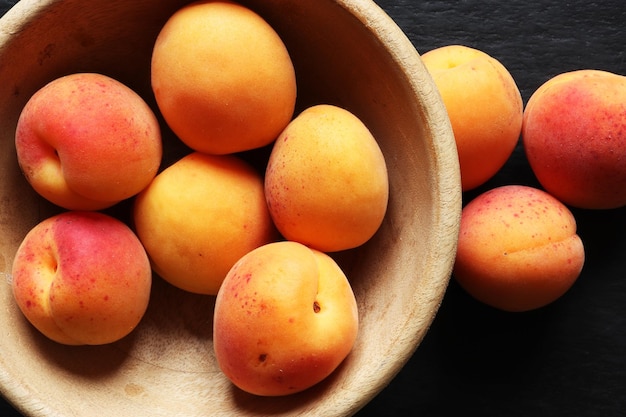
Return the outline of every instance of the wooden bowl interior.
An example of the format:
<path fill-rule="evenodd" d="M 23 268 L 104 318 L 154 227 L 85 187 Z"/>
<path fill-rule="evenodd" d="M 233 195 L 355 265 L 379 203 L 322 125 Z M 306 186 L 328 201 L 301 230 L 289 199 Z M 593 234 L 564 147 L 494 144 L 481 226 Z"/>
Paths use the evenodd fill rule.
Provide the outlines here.
<path fill-rule="evenodd" d="M 149 309 L 139 327 L 125 339 L 111 345 L 74 347 L 61 346 L 43 337 L 27 323 L 13 302 L 9 277 L 14 252 L 29 228 L 56 210 L 33 193 L 18 169 L 13 141 L 16 122 L 22 107 L 35 91 L 58 76 L 83 71 L 101 72 L 122 81 L 140 93 L 156 109 L 150 88 L 149 71 L 151 48 L 158 31 L 168 17 L 185 2 L 177 0 L 92 0 L 40 1 L 22 0 L 0 22 L 0 272 L 5 276 L 0 282 L 0 329 L 0 385 L 3 395 L 27 415 L 66 416 L 174 415 L 197 416 L 236 415 L 351 415 L 361 408 L 393 378 L 418 346 L 435 314 L 446 288 L 454 257 L 460 210 L 460 186 L 456 152 L 446 113 L 415 49 L 388 16 L 370 1 L 292 0 L 253 0 L 241 1 L 264 16 L 283 38 L 292 55 L 298 76 L 298 109 L 322 102 L 344 106 L 360 116 L 378 139 L 388 165 L 390 180 L 389 210 L 379 233 L 363 247 L 335 255 L 353 284 L 360 310 L 360 332 L 354 351 L 330 378 L 304 393 L 281 398 L 259 398 L 235 389 L 218 370 L 212 351 L 212 297 L 194 295 L 175 289 L 156 277 Z M 167 156 L 171 161 L 184 152 L 164 125 Z"/>

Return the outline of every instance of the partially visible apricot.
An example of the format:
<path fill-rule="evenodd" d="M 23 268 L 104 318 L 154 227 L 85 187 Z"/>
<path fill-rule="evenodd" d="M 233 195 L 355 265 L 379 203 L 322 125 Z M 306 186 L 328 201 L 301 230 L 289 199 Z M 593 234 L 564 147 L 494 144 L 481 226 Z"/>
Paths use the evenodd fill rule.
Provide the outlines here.
<path fill-rule="evenodd" d="M 454 270 L 454 278 L 470 295 L 482 302 L 505 311 L 527 311 L 547 305 L 562 296 L 576 281 L 582 269 L 585 257 L 583 244 L 576 232 L 575 218 L 568 208 L 549 194 L 536 188 L 518 185 L 507 185 L 490 190 L 480 195 L 466 205 L 462 213 L 457 255 Z"/>
<path fill-rule="evenodd" d="M 523 113 L 523 104 L 520 92 L 511 74 L 499 61 L 482 51 L 461 45 L 449 45 L 426 52 L 422 56 L 422 60 L 430 73 L 441 95 L 450 119 L 457 147 L 461 172 L 462 189 L 466 191 L 478 187 L 495 175 L 510 157 L 520 138 Z"/>
<path fill-rule="evenodd" d="M 292 118 L 295 106 L 296 94 L 295 72 L 289 53 L 279 36 L 263 18 L 244 6 L 228 1 L 198 1 L 183 7 L 171 16 L 162 29 L 155 42 L 152 59 L 152 85 L 158 106 L 168 125 L 185 144 L 197 151 L 214 154 L 226 154 L 262 147 L 272 142 Z"/>
<path fill-rule="evenodd" d="M 568 205 L 588 209 L 604 209 L 617 208 L 626 205 L 626 95 L 626 77 L 601 70 L 578 70 L 557 75 L 538 88 L 529 99 L 524 114 L 522 138 L 527 157 L 532 169 L 543 188 Z"/>
<path fill-rule="evenodd" d="M 317 105 L 307 109 L 298 115 L 281 134 L 273 146 L 266 171 L 265 182 L 266 198 L 271 216 L 277 228 L 286 239 L 296 241 L 325 252 L 333 252 L 357 247 L 371 238 L 380 226 L 386 213 L 389 189 L 387 169 L 384 157 L 375 139 L 364 123 L 356 116 L 347 110 L 333 105 Z"/>

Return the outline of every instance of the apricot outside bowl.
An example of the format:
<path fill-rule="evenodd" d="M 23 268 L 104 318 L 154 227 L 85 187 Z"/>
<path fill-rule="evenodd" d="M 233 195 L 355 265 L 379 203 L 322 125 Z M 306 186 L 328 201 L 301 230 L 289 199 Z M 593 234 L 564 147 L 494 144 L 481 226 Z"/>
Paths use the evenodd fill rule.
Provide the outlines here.
<path fill-rule="evenodd" d="M 186 2 L 179 0 L 20 0 L 0 21 L 0 272 L 4 273 L 0 284 L 0 388 L 3 396 L 25 415 L 34 416 L 286 416 L 352 416 L 387 385 L 415 352 L 430 326 L 445 293 L 454 260 L 461 207 L 460 178 L 456 150 L 445 108 L 413 44 L 375 2 L 364 0 L 242 0 L 243 4 L 258 12 L 278 31 L 292 55 L 298 78 L 298 109 L 324 102 L 348 108 L 366 123 L 379 142 L 389 168 L 390 198 L 387 215 L 378 233 L 360 248 L 335 255 L 351 281 L 359 305 L 361 322 L 356 346 L 341 366 L 327 380 L 304 392 L 290 396 L 265 398 L 249 395 L 236 389 L 219 371 L 212 352 L 212 298 L 178 291 L 156 276 L 148 312 L 136 330 L 120 341 L 109 345 L 73 347 L 56 344 L 38 333 L 23 317 L 12 299 L 10 269 L 17 247 L 29 229 L 56 210 L 33 193 L 20 172 L 15 156 L 14 133 L 19 113 L 31 95 L 51 79 L 70 73 L 87 71 L 103 73 L 129 85 L 154 106 L 149 79 L 150 52 L 157 34 L 168 17 Z M 172 145 L 165 156 L 175 158 L 182 150 Z"/>

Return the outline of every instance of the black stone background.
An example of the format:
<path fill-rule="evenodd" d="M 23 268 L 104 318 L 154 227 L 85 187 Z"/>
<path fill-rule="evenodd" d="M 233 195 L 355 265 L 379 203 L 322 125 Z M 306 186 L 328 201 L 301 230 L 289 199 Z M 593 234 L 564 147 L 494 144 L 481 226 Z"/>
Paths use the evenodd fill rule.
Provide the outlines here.
<path fill-rule="evenodd" d="M 580 278 L 567 294 L 551 305 L 528 313 L 505 313 L 475 302 L 452 280 L 433 325 L 414 355 L 389 386 L 358 413 L 358 417 L 381 416 L 416 416 L 441 417 L 467 415 L 503 417 L 626 416 L 626 213 L 625 209 L 594 211 L 573 209 L 586 250 L 586 263 Z M 515 78 L 525 103 L 536 88 L 557 73 L 586 68 L 602 69 L 626 75 L 626 3 L 622 0 L 598 2 L 581 0 L 560 1 L 478 0 L 443 1 L 379 0 L 379 4 L 405 32 L 420 53 L 449 44 L 462 44 L 480 49 L 501 61 Z M 464 195 L 465 203 L 486 189 L 505 184 L 538 185 L 526 162 L 522 147 L 518 146 L 505 167 L 485 185 Z M 0 404 L 0 415 L 8 417 L 20 415 L 3 400 Z M 17 2 L 0 0 L 0 14 Z"/>

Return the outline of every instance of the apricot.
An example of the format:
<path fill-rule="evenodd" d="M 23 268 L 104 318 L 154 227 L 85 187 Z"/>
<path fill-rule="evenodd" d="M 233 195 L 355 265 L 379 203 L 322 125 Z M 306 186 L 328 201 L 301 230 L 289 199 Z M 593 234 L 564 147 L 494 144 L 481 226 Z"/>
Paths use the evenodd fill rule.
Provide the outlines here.
<path fill-rule="evenodd" d="M 388 176 L 384 157 L 374 137 L 362 121 L 348 110 L 332 105 L 316 105 L 305 110 L 296 117 L 281 134 L 273 146 L 266 169 L 265 182 L 266 197 L 270 213 L 277 228 L 286 239 L 296 241 L 320 250 L 332 252 L 357 247 L 371 238 L 380 226 L 386 212 L 389 191 Z"/>
<path fill-rule="evenodd" d="M 194 150 L 214 154 L 228 154 L 262 147 L 271 143 L 292 118 L 296 99 L 296 82 L 295 73 L 289 53 L 280 37 L 264 19 L 248 8 L 229 1 L 197 1 L 181 8 L 170 17 L 159 34 L 153 49 L 151 80 L 157 103 L 168 125 L 183 142 Z"/>
<path fill-rule="evenodd" d="M 15 139 L 18 162 L 27 180 L 39 194 L 56 205 L 71 210 L 97 210 L 109 207 L 140 192 L 155 176 L 160 166 L 162 155 L 161 131 L 156 116 L 143 99 L 127 86 L 107 76 L 94 73 L 76 73 L 59 78 L 47 84 L 33 95 L 22 110 L 17 125 Z"/>
<path fill-rule="evenodd" d="M 522 138 L 528 161 L 542 187 L 569 206 L 589 209 L 610 209 L 626 205 L 626 164 L 624 160 L 626 153 L 626 77 L 601 70 L 580 70 L 560 74 L 548 80 L 532 94 L 525 108 Z"/>
<path fill-rule="evenodd" d="M 240 389 L 257 395 L 274 396 L 296 393 L 317 384 L 333 372 L 352 350 L 358 331 L 358 312 L 355 298 L 346 276 L 334 260 L 328 255 L 295 242 L 283 241 L 264 245 L 243 256 L 229 272 L 216 298 L 213 337 L 215 356 L 221 370 Z"/>
<path fill-rule="evenodd" d="M 12 289 L 17 305 L 31 324 L 47 337 L 59 343 L 70 345 L 98 345 L 114 342 L 129 334 L 141 320 L 148 306 L 152 279 L 152 273 L 146 252 L 136 236 L 128 226 L 115 218 L 96 212 L 76 212 L 70 211 L 43 220 L 28 233 L 18 248 L 12 267 Z"/>
<path fill-rule="evenodd" d="M 456 280 L 468 293 L 481 302 L 502 310 L 515 312 L 526 311 L 542 307 L 558 299 L 574 284 L 581 272 L 585 257 L 583 244 L 576 232 L 575 218 L 568 208 L 555 198 L 540 189 L 518 185 L 507 185 L 490 190 L 480 195 L 466 205 L 462 212 L 457 254 L 453 274 Z"/>
<path fill-rule="evenodd" d="M 510 157 L 520 138 L 523 113 L 523 104 L 520 92 L 513 77 L 505 66 L 495 58 L 482 51 L 462 45 L 448 45 L 424 53 L 421 58 L 432 77 L 440 93 L 448 114 L 457 146 L 463 191 L 471 190 L 483 184 L 497 173 Z"/>
<path fill-rule="evenodd" d="M 134 227 L 150 258 L 154 271 L 172 285 L 190 292 L 215 295 L 228 271 L 239 258 L 251 250 L 275 239 L 276 233 L 266 205 L 261 175 L 240 158 L 232 155 L 211 155 L 194 152 L 182 158 L 157 175 L 151 184 L 136 197 L 133 211 Z"/>

